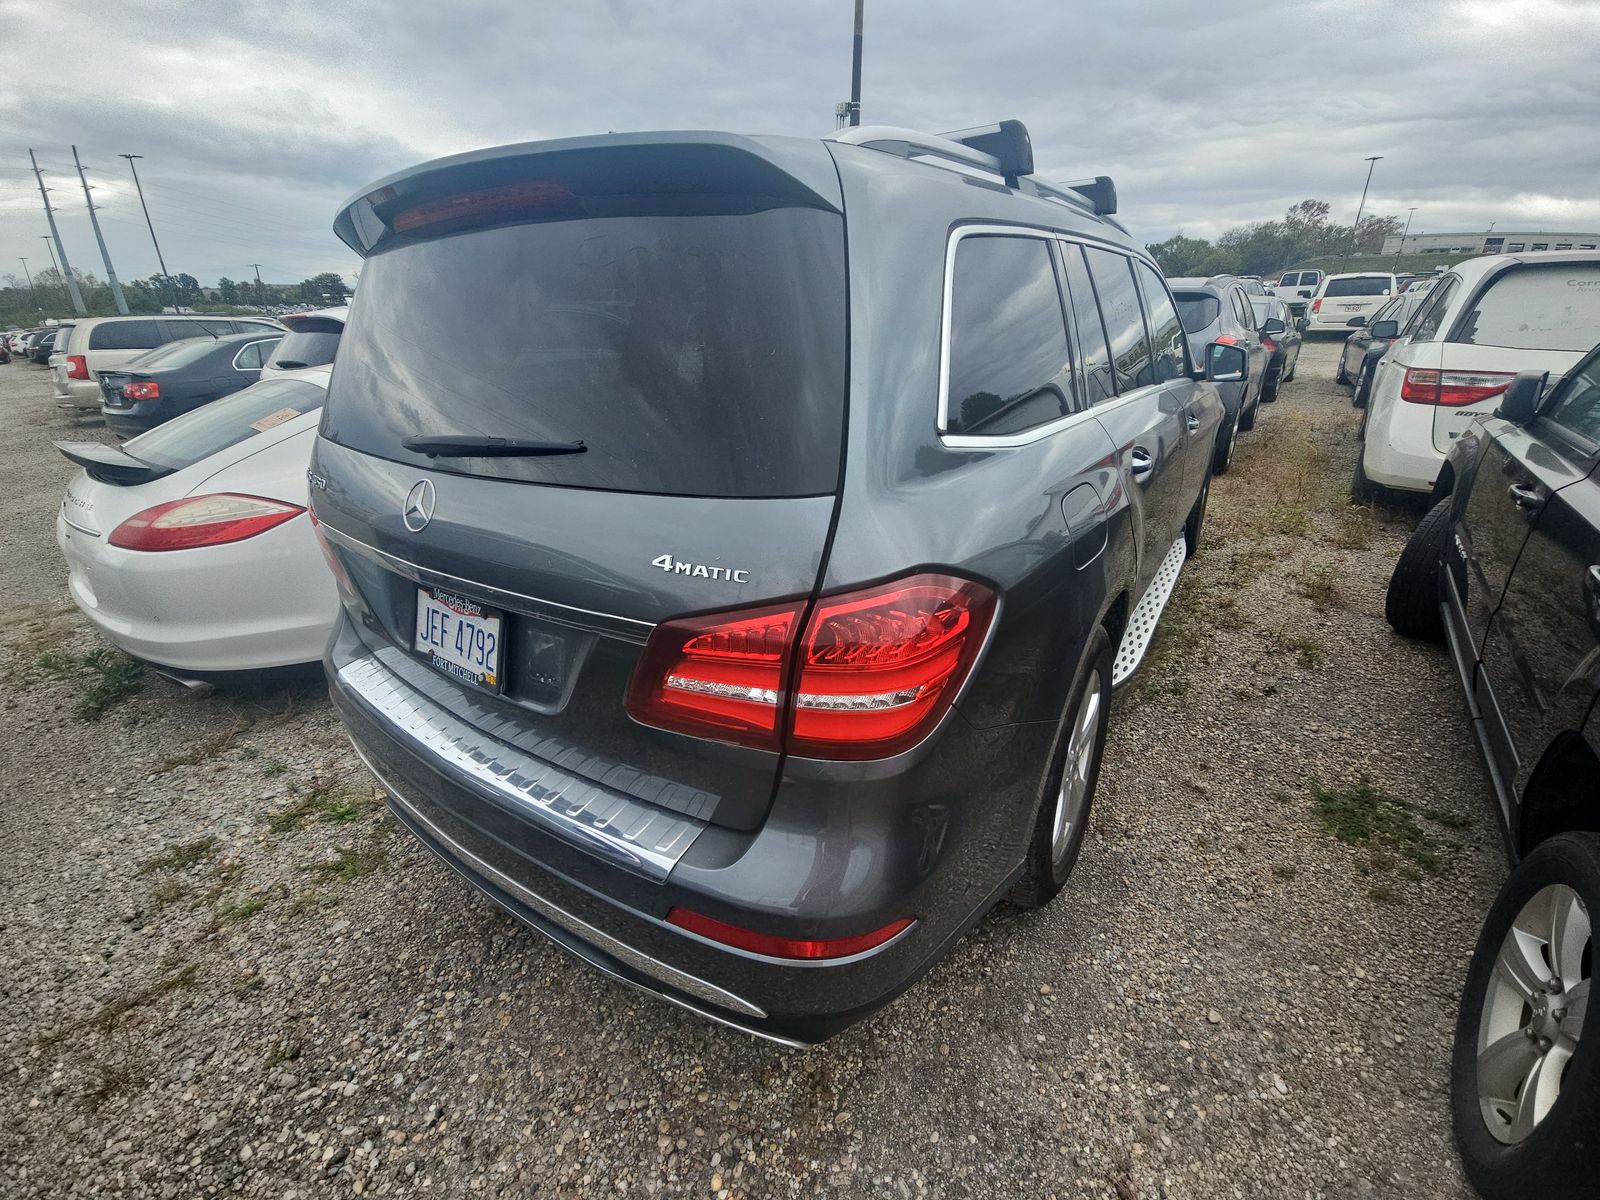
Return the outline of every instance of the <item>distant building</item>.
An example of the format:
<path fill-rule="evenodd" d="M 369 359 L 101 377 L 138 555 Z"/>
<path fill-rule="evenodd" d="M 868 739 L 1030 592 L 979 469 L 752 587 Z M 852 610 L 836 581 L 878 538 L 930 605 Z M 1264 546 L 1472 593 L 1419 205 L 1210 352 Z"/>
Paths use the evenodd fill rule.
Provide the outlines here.
<path fill-rule="evenodd" d="M 1452 254 L 1470 257 L 1489 254 L 1584 249 L 1593 250 L 1600 246 L 1600 233 L 1546 232 L 1477 232 L 1463 233 L 1412 234 L 1407 236 L 1391 235 L 1385 239 L 1381 254 L 1387 256 L 1398 254 Z"/>

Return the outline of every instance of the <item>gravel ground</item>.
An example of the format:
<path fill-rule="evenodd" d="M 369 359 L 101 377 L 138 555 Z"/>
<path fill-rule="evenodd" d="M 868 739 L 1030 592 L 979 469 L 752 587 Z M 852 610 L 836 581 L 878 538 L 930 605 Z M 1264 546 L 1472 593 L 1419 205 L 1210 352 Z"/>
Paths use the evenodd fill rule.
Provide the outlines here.
<path fill-rule="evenodd" d="M 1414 515 L 1345 507 L 1355 414 L 1331 379 L 1335 345 L 1309 343 L 1297 379 L 1241 441 L 1235 472 L 1215 483 L 1203 551 L 1186 569 L 1148 667 L 1119 701 L 1091 834 L 1070 888 L 1043 913 L 996 912 L 897 1004 L 825 1045 L 796 1053 L 728 1032 L 595 977 L 476 897 L 397 829 L 346 747 L 316 683 L 194 698 L 146 674 L 92 723 L 73 714 L 103 671 L 95 638 L 67 601 L 51 523 L 70 469 L 48 446 L 63 434 L 42 369 L 0 367 L 9 502 L 0 524 L 0 779 L 0 1193 L 7 1197 L 400 1194 L 481 1196 L 713 1195 L 1453 1198 L 1468 1196 L 1448 1137 L 1447 1063 L 1456 997 L 1477 927 L 1504 870 L 1487 784 L 1444 653 L 1395 640 L 1381 618 L 1382 589 Z M 1399 839 L 1338 841 L 1318 814 L 1317 788 L 1337 791 Z"/>

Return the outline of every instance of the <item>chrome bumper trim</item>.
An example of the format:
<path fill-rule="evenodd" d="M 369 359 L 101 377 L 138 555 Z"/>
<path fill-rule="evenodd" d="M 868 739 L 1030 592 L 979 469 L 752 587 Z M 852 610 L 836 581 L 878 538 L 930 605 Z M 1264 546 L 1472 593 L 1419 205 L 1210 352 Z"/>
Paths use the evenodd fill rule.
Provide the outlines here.
<path fill-rule="evenodd" d="M 471 882 L 474 874 L 511 895 L 540 916 L 621 963 L 664 984 L 710 1004 L 756 1018 L 766 1018 L 766 1012 L 757 1005 L 697 977 L 661 962 L 595 927 L 538 894 L 467 848 L 407 802 L 352 738 L 353 750 L 389 795 L 389 803 L 398 809 L 406 822 L 420 827 L 447 852 L 437 855 Z M 671 996 L 662 996 L 701 1015 L 741 1028 L 725 1018 L 702 1011 Z M 613 974 L 619 980 L 639 987 L 638 982 Z M 788 1045 L 805 1045 L 776 1038 Z"/>
<path fill-rule="evenodd" d="M 584 780 L 484 733 L 405 685 L 372 657 L 356 659 L 337 671 L 338 683 L 381 717 L 388 733 L 466 784 L 512 806 L 517 813 L 578 846 L 656 882 L 663 881 L 705 827 L 703 823 Z"/>

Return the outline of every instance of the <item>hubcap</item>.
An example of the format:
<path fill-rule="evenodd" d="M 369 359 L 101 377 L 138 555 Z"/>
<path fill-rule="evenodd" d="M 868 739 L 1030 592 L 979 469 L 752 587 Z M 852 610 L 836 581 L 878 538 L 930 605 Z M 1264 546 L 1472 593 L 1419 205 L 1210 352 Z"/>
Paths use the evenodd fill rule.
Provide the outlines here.
<path fill-rule="evenodd" d="M 1538 891 L 1519 912 L 1499 952 L 1483 1009 L 1477 1047 L 1477 1081 L 1481 1113 L 1491 1134 L 1504 1145 L 1522 1142 L 1549 1113 L 1559 1098 L 1563 1077 L 1581 1034 L 1592 984 L 1593 960 L 1591 917 L 1578 893 L 1563 884 L 1552 884 Z"/>
<path fill-rule="evenodd" d="M 1102 678 L 1097 671 L 1087 686 L 1072 720 L 1062 779 L 1055 808 L 1052 837 L 1052 862 L 1058 865 L 1063 861 L 1074 832 L 1083 820 L 1088 798 L 1090 777 L 1100 730 L 1100 712 L 1103 700 Z"/>

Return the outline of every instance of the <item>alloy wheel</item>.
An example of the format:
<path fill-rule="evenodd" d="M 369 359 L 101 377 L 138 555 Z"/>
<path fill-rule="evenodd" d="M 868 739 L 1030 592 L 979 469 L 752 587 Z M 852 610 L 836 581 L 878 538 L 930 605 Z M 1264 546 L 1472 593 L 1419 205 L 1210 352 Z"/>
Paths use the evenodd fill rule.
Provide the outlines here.
<path fill-rule="evenodd" d="M 1051 847 L 1052 862 L 1058 864 L 1064 859 L 1074 833 L 1084 818 L 1101 726 L 1100 714 L 1104 698 L 1102 676 L 1096 671 L 1090 678 L 1073 717 L 1061 782 L 1054 814 Z"/>
<path fill-rule="evenodd" d="M 1502 1144 L 1519 1144 L 1547 1116 L 1559 1098 L 1566 1069 L 1573 1057 L 1586 1015 L 1593 974 L 1593 933 L 1591 916 L 1577 892 L 1561 883 L 1542 888 L 1521 909 L 1502 944 L 1484 1003 L 1477 1045 L 1477 1083 L 1480 1111 L 1491 1134 Z"/>

